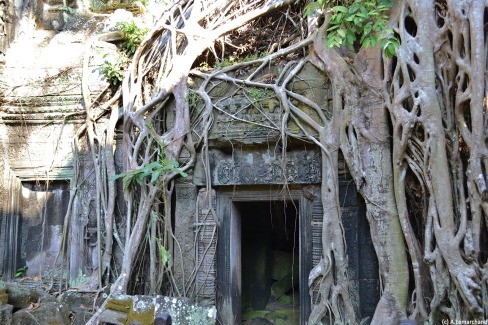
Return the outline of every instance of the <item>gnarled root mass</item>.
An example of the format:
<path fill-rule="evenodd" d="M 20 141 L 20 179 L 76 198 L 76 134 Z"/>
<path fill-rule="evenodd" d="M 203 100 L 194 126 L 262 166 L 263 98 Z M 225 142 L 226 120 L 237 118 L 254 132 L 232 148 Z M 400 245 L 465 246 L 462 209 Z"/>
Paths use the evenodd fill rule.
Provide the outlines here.
<path fill-rule="evenodd" d="M 485 1 L 432 1 L 410 0 L 396 1 L 390 14 L 390 23 L 401 44 L 392 59 L 385 58 L 380 48 L 338 49 L 326 47 L 329 13 L 323 12 L 323 26 L 308 26 L 314 33 L 299 32 L 297 40 L 286 47 L 281 44 L 269 48 L 267 55 L 245 62 L 233 62 L 228 67 L 192 70 L 196 62 L 203 62 L 203 54 L 212 56 L 214 61 L 227 54 L 225 36 L 278 9 L 297 29 L 304 24 L 291 1 L 215 1 L 181 1 L 164 12 L 136 52 L 121 87 L 123 115 L 123 136 L 126 171 L 136 171 L 161 158 L 179 161 L 184 172 L 192 169 L 198 151 L 205 153 L 208 148 L 208 133 L 212 125 L 216 99 L 210 95 L 213 85 L 224 82 L 232 83 L 241 89 L 254 87 L 278 101 L 282 112 L 281 124 L 266 125 L 280 134 L 285 156 L 287 138 L 299 137 L 318 146 L 322 152 L 323 251 L 321 260 L 310 274 L 310 287 L 315 290 L 310 323 L 354 324 L 359 322 L 348 283 L 347 260 L 338 195 L 338 159 L 341 152 L 358 191 L 364 198 L 372 236 L 380 267 L 382 294 L 373 319 L 373 324 L 393 324 L 404 318 L 434 322 L 440 319 L 484 319 L 488 317 L 487 286 L 488 275 L 487 248 L 488 201 L 487 178 L 488 163 L 487 50 L 486 30 L 488 11 Z M 157 178 L 147 177 L 126 187 L 125 194 L 127 208 L 124 258 L 119 277 L 112 286 L 112 293 L 125 293 L 133 271 L 135 257 L 147 231 L 151 240 L 158 236 L 169 251 L 172 241 L 169 199 L 177 172 L 171 170 L 160 174 Z M 332 86 L 332 111 L 326 116 L 317 101 L 293 92 L 288 85 L 306 63 L 311 63 L 327 76 Z M 99 221 L 112 228 L 111 188 L 102 185 L 111 184 L 97 174 L 100 185 L 100 203 L 109 202 Z M 106 153 L 110 158 L 111 150 L 97 148 L 93 116 L 88 114 L 88 139 L 95 158 Z M 155 243 L 151 246 L 152 269 L 171 275 L 172 260 L 163 265 Z M 263 67 L 280 62 L 280 73 L 264 80 Z M 200 80 L 198 89 L 189 89 L 188 80 L 189 75 Z M 160 290 L 163 279 L 155 279 L 151 281 L 151 292 Z M 104 255 L 100 270 L 106 270 L 110 251 Z M 173 123 L 167 121 L 170 108 L 175 110 Z M 291 123 L 301 131 L 291 132 Z M 192 110 L 197 102 L 201 104 L 198 110 Z M 108 176 L 114 171 L 105 166 Z M 106 238 L 109 251 L 112 239 Z M 113 130 L 109 130 L 107 137 L 113 137 Z"/>

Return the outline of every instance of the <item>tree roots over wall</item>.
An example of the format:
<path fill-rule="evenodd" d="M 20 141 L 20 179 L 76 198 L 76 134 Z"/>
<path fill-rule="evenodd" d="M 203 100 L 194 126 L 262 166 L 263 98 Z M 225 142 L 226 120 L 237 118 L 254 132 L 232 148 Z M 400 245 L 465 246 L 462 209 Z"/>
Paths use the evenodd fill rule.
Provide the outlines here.
<path fill-rule="evenodd" d="M 126 186 L 124 196 L 127 206 L 123 261 L 120 272 L 111 287 L 111 293 L 126 293 L 137 255 L 144 246 L 150 254 L 147 267 L 151 271 L 147 291 L 156 294 L 164 286 L 170 294 L 187 295 L 195 282 L 190 280 L 181 293 L 172 283 L 171 266 L 175 257 L 163 258 L 164 250 L 173 251 L 170 199 L 178 170 L 163 167 L 167 162 L 178 161 L 183 172 L 193 168 L 198 151 L 202 154 L 208 174 L 208 138 L 217 107 L 211 91 L 219 83 L 231 83 L 241 90 L 253 88 L 278 101 L 282 112 L 282 121 L 269 127 L 279 133 L 285 162 L 287 138 L 298 137 L 319 147 L 322 154 L 323 251 L 319 264 L 313 268 L 309 278 L 310 288 L 317 290 L 310 317 L 310 325 L 325 319 L 338 324 L 359 323 L 349 286 L 345 244 L 338 193 L 338 159 L 341 152 L 358 190 L 365 200 L 374 245 L 379 262 L 382 291 L 372 324 L 394 324 L 405 318 L 434 322 L 440 319 L 486 319 L 488 315 L 488 282 L 487 244 L 488 204 L 487 173 L 488 168 L 487 49 L 486 30 L 488 11 L 485 1 L 432 1 L 410 0 L 396 1 L 389 14 L 389 23 L 400 43 L 395 55 L 388 59 L 379 47 L 330 48 L 326 45 L 330 14 L 328 9 L 305 21 L 302 14 L 303 6 L 290 1 L 225 0 L 199 1 L 180 1 L 165 11 L 137 49 L 121 85 L 112 91 L 113 97 L 102 96 L 94 99 L 84 86 L 87 122 L 80 134 L 88 142 L 96 166 L 98 219 L 105 232 L 98 276 L 99 282 L 107 281 L 112 260 L 115 198 L 113 144 L 115 126 L 122 117 L 124 170 L 135 175 L 154 162 L 161 162 L 149 172 L 162 171 L 155 177 L 142 177 Z M 314 98 L 308 98 L 293 91 L 289 85 L 306 64 L 311 64 L 328 76 L 332 89 L 332 108 L 327 115 Z M 246 43 L 246 32 L 253 31 L 259 21 L 274 24 L 272 30 L 287 30 L 269 42 Z M 279 73 L 266 76 L 263 71 L 270 65 L 280 65 Z M 233 52 L 242 59 L 249 53 L 264 53 L 247 60 L 229 60 Z M 102 127 L 96 123 L 102 114 L 110 114 L 109 122 Z M 189 85 L 188 79 L 198 80 L 195 87 Z M 170 110 L 174 110 L 174 119 L 169 123 Z M 212 186 L 207 173 L 208 189 Z M 300 131 L 291 131 L 291 124 Z"/>

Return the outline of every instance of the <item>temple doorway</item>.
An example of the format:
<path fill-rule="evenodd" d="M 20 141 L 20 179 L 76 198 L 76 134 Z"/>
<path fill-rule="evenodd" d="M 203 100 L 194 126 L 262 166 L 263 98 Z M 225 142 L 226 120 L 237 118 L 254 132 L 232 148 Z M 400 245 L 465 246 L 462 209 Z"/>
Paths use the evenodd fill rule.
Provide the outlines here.
<path fill-rule="evenodd" d="M 216 211 L 219 218 L 219 240 L 217 244 L 217 306 L 222 324 L 305 324 L 310 314 L 310 302 L 308 286 L 308 276 L 312 266 L 312 246 L 311 229 L 312 207 L 313 201 L 306 197 L 301 187 L 283 192 L 281 188 L 263 187 L 244 187 L 225 190 L 221 189 L 217 193 Z"/>
<path fill-rule="evenodd" d="M 300 291 L 299 278 L 300 244 L 299 209 L 298 202 L 292 201 L 269 201 L 267 202 L 240 202 L 236 204 L 237 216 L 241 219 L 236 223 L 240 224 L 241 252 L 241 310 L 242 324 L 276 324 L 291 325 L 300 324 Z"/>

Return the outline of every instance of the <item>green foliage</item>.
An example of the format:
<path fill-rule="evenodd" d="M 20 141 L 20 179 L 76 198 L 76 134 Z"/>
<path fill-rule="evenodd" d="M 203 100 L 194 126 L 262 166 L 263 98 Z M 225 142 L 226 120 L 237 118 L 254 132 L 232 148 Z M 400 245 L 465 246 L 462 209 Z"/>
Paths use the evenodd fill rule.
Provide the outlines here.
<path fill-rule="evenodd" d="M 161 259 L 161 265 L 165 266 L 168 261 L 168 254 L 169 254 L 162 242 L 161 238 L 157 238 L 157 242 L 160 253 Z"/>
<path fill-rule="evenodd" d="M 124 34 L 124 38 L 121 45 L 122 49 L 126 52 L 129 57 L 133 55 L 147 33 L 149 29 L 145 28 L 139 28 L 133 20 L 129 22 L 120 22 L 115 25 Z"/>
<path fill-rule="evenodd" d="M 203 60 L 200 64 L 200 69 L 201 67 L 202 71 L 208 71 L 210 67 L 208 63 L 204 61 Z"/>
<path fill-rule="evenodd" d="M 63 21 L 66 23 L 70 20 L 72 16 L 76 15 L 76 9 L 73 8 L 69 6 L 68 5 L 66 0 L 63 0 L 63 6 L 61 10 L 62 12 Z"/>
<path fill-rule="evenodd" d="M 115 54 L 111 53 L 104 54 L 105 61 L 103 63 L 101 67 L 101 72 L 110 83 L 115 86 L 119 84 L 123 79 L 124 72 L 130 63 L 130 57 L 132 56 L 144 37 L 148 30 L 147 28 L 139 28 L 134 21 L 128 22 L 120 22 L 115 26 L 123 33 L 124 37 L 120 46 L 124 52 Z"/>
<path fill-rule="evenodd" d="M 392 0 L 364 0 L 344 1 L 344 5 L 334 5 L 336 2 L 332 0 L 318 0 L 308 4 L 304 11 L 306 16 L 313 14 L 316 10 L 330 8 L 332 15 L 329 20 L 330 26 L 327 30 L 328 34 L 327 44 L 329 48 L 343 46 L 348 47 L 352 47 L 356 45 L 360 45 L 365 47 L 374 46 L 379 42 L 384 51 L 386 56 L 390 58 L 395 54 L 396 50 L 399 46 L 399 42 L 394 36 L 393 30 L 388 27 L 388 17 L 386 14 L 392 5 Z"/>
<path fill-rule="evenodd" d="M 192 108 L 198 108 L 198 104 L 199 98 L 195 91 L 194 91 L 190 89 L 189 96 L 188 94 L 188 99 L 189 107 Z"/>
<path fill-rule="evenodd" d="M 159 160 L 145 165 L 138 169 L 128 171 L 114 176 L 110 179 L 113 181 L 122 177 L 124 190 L 126 190 L 132 183 L 134 181 L 140 185 L 147 178 L 149 178 L 149 184 L 153 183 L 160 182 L 163 175 L 167 173 L 175 173 L 179 174 L 184 177 L 188 176 L 187 174 L 179 169 L 179 165 L 177 161 L 172 160 L 168 160 L 165 158 L 164 147 L 164 143 L 161 142 L 159 150 Z"/>
<path fill-rule="evenodd" d="M 125 54 L 121 53 L 114 54 L 112 53 L 107 53 L 103 56 L 105 60 L 101 67 L 101 71 L 102 75 L 106 78 L 109 83 L 115 86 L 119 84 L 123 80 L 123 76 L 125 69 L 129 66 L 130 60 Z"/>
<path fill-rule="evenodd" d="M 272 95 L 272 92 L 268 89 L 263 89 L 255 87 L 252 87 L 247 89 L 248 94 L 250 98 L 251 98 L 253 102 L 257 102 L 263 99 L 268 98 Z"/>
<path fill-rule="evenodd" d="M 26 274 L 28 267 L 29 266 L 23 266 L 21 267 L 16 270 L 15 277 L 17 278 L 21 277 Z"/>

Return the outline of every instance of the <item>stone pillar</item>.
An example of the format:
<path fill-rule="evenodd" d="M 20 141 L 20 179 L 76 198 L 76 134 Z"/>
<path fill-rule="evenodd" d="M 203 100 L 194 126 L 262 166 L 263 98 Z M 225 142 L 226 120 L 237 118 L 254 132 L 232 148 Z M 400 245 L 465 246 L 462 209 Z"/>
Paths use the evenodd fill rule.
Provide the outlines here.
<path fill-rule="evenodd" d="M 176 201 L 175 208 L 175 217 L 174 224 L 175 230 L 174 261 L 174 272 L 176 283 L 181 294 L 186 296 L 190 284 L 189 280 L 195 267 L 195 238 L 193 226 L 196 208 L 197 192 L 195 185 L 188 183 L 177 183 L 175 186 Z"/>
<path fill-rule="evenodd" d="M 14 279 L 17 265 L 17 237 L 19 224 L 20 212 L 19 202 L 21 185 L 20 182 L 13 173 L 9 163 L 9 157 L 14 151 L 8 142 L 8 129 L 3 123 L 0 127 L 0 221 L 0 269 L 1 275 L 4 280 L 10 280 Z"/>

